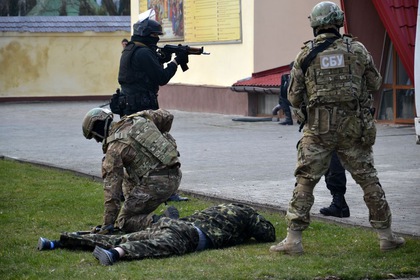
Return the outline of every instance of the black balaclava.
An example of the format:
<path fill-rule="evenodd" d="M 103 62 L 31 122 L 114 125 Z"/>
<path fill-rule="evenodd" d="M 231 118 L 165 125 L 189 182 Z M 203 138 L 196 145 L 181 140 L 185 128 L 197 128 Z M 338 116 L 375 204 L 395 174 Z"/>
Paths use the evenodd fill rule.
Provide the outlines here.
<path fill-rule="evenodd" d="M 131 38 L 132 41 L 134 41 L 142 43 L 149 47 L 153 49 L 155 49 L 157 48 L 157 44 L 160 38 L 159 37 L 145 36 L 133 35 Z"/>

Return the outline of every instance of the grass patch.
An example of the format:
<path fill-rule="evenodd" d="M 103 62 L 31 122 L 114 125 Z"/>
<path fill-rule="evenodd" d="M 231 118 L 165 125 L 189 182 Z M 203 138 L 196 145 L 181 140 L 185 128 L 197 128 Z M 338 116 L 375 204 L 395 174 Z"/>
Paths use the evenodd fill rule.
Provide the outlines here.
<path fill-rule="evenodd" d="M 221 250 L 210 250 L 182 256 L 160 259 L 149 259 L 138 261 L 123 261 L 111 267 L 102 267 L 90 252 L 64 250 L 46 251 L 39 252 L 36 248 L 38 238 L 42 236 L 52 239 L 58 238 L 60 232 L 67 231 L 86 230 L 101 223 L 103 208 L 103 193 L 101 184 L 88 178 L 80 177 L 70 172 L 66 172 L 8 160 L 0 160 L 0 279 L 183 279 L 374 279 L 420 277 L 420 240 L 416 238 L 406 238 L 407 242 L 406 246 L 393 252 L 383 253 L 379 252 L 379 243 L 374 232 L 363 228 L 342 226 L 315 220 L 303 234 L 305 255 L 296 257 L 270 253 L 268 249 L 271 244 L 250 243 Z M 189 202 L 172 202 L 179 210 L 182 217 L 216 203 L 191 197 Z M 278 242 L 285 236 L 286 228 L 285 219 L 276 213 L 262 213 L 276 226 Z M 162 206 L 156 211 L 164 211 Z"/>

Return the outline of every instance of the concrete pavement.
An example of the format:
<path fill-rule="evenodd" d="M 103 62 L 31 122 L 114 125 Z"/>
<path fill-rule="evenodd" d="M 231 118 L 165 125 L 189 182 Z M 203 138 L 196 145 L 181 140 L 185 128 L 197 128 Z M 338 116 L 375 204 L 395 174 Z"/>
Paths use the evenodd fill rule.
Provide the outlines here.
<path fill-rule="evenodd" d="M 293 173 L 296 161 L 296 151 L 295 146 L 301 135 L 298 131 L 298 126 L 281 126 L 276 122 L 244 122 L 232 121 L 236 116 L 202 113 L 193 113 L 171 110 L 175 117 L 171 133 L 177 141 L 181 157 L 183 177 L 180 190 L 186 193 L 214 197 L 219 199 L 240 201 L 282 211 L 286 210 L 294 185 Z M 82 134 L 81 126 L 82 120 L 87 111 L 102 104 L 101 102 L 44 102 L 40 103 L 0 103 L 0 156 L 49 165 L 99 177 L 102 153 L 100 144 L 85 139 Z M 379 125 L 377 139 L 374 149 L 375 161 L 381 183 L 386 193 L 393 215 L 393 229 L 398 233 L 420 237 L 420 145 L 416 145 L 414 126 Z M 330 204 L 331 197 L 322 180 L 315 189 L 315 203 L 312 209 L 313 217 L 346 224 L 370 227 L 361 189 L 348 174 L 348 188 L 346 199 L 350 207 L 351 217 L 342 219 L 321 216 L 319 209 Z"/>

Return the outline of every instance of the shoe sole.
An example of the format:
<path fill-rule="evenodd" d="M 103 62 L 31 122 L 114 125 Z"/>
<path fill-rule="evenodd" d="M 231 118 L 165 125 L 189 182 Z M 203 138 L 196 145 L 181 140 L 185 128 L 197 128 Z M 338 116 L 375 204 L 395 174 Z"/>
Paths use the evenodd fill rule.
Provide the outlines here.
<path fill-rule="evenodd" d="M 322 214 L 325 216 L 329 216 L 341 218 L 346 218 L 350 217 L 350 212 L 345 211 L 340 214 L 342 215 L 335 215 L 328 211 L 323 211 L 323 209 L 321 209 L 320 212 Z"/>
<path fill-rule="evenodd" d="M 113 265 L 113 261 L 111 260 L 109 256 L 105 251 L 105 250 L 97 246 L 96 246 L 93 252 L 94 257 L 99 260 L 99 261 L 102 265 L 107 266 Z"/>
<path fill-rule="evenodd" d="M 42 249 L 43 251 L 43 239 L 41 238 L 39 238 L 37 246 L 37 249 L 41 251 Z"/>
<path fill-rule="evenodd" d="M 380 249 L 382 252 L 386 252 L 391 251 L 397 249 L 401 247 L 405 244 L 405 240 L 404 242 L 396 244 L 380 247 Z"/>
<path fill-rule="evenodd" d="M 277 248 L 276 244 L 275 246 L 271 246 L 269 250 L 270 252 L 279 253 L 283 253 L 289 255 L 303 255 L 304 251 L 303 252 L 303 248 L 298 250 L 286 250 L 288 249 L 282 250 L 276 250 L 276 246 Z"/>

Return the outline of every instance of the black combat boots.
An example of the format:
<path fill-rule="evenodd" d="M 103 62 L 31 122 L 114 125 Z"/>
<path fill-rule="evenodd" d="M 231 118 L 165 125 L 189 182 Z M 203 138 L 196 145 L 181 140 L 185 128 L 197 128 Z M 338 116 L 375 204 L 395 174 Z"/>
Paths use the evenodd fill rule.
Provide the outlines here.
<path fill-rule="evenodd" d="M 350 215 L 350 211 L 343 194 L 335 194 L 334 193 L 332 202 L 329 207 L 325 207 L 320 209 L 320 213 L 327 216 L 332 216 L 342 218 L 349 217 Z"/>

